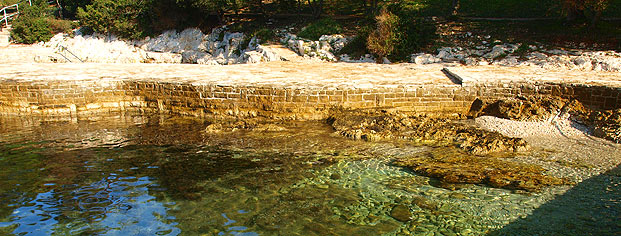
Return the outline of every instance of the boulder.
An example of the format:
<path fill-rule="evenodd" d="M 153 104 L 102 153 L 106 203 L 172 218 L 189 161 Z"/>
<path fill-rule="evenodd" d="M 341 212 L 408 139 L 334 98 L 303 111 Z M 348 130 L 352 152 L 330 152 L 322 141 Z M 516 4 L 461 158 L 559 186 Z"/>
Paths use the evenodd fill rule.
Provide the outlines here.
<path fill-rule="evenodd" d="M 422 53 L 418 53 L 420 54 L 412 54 L 411 57 L 410 62 L 417 64 L 429 64 L 441 62 L 441 59 L 438 58 L 430 54 Z"/>
<path fill-rule="evenodd" d="M 211 57 L 211 55 L 205 52 L 189 50 L 190 51 L 185 51 L 181 53 L 182 59 L 181 63 L 197 64 L 199 59 L 203 59 L 207 57 Z"/>

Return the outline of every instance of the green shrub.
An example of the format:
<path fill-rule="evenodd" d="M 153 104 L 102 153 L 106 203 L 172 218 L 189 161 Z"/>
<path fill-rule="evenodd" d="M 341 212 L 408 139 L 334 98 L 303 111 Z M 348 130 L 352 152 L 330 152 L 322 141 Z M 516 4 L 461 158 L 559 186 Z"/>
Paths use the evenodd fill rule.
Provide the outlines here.
<path fill-rule="evenodd" d="M 410 55 L 423 49 L 432 44 L 437 37 L 435 24 L 420 17 L 420 12 L 416 9 L 405 7 L 400 4 L 392 4 L 387 9 L 382 11 L 376 21 L 377 23 L 376 30 L 367 37 L 366 47 L 373 53 L 381 57 L 385 56 L 394 61 L 403 61 L 408 60 Z M 390 14 L 389 20 L 383 19 L 382 14 Z"/>
<path fill-rule="evenodd" d="M 399 17 L 391 13 L 383 8 L 379 15 L 376 17 L 377 25 L 376 29 L 370 33 L 367 39 L 367 47 L 369 51 L 378 56 L 378 60 L 380 60 L 384 57 L 390 54 L 394 51 L 397 41 L 399 37 L 398 26 L 400 20 Z"/>
<path fill-rule="evenodd" d="M 276 39 L 276 35 L 274 31 L 270 29 L 264 28 L 263 28 L 254 32 L 252 35 L 253 36 L 260 40 L 262 41 L 260 42 L 266 42 L 273 41 Z"/>
<path fill-rule="evenodd" d="M 53 35 L 53 33 L 49 23 L 50 17 L 50 9 L 45 1 L 40 0 L 36 1 L 33 1 L 33 5 L 23 4 L 19 15 L 12 23 L 11 36 L 15 42 L 29 44 L 35 43 L 43 41 L 48 41 Z"/>
<path fill-rule="evenodd" d="M 11 5 L 21 2 L 21 0 L 0 0 L 0 8 L 2 8 L 2 7 Z"/>
<path fill-rule="evenodd" d="M 411 11 L 406 8 L 400 7 L 400 4 L 395 4 L 391 6 L 392 12 L 399 17 L 398 28 L 398 40 L 393 52 L 388 55 L 391 60 L 398 61 L 407 60 L 412 53 L 418 52 L 434 42 L 437 37 L 437 29 L 435 23 L 427 20 L 419 15 L 419 11 Z"/>
<path fill-rule="evenodd" d="M 307 26 L 301 30 L 298 34 L 300 37 L 312 40 L 317 40 L 323 35 L 339 34 L 342 31 L 340 24 L 332 19 L 328 18 L 324 18 L 317 21 Z"/>
<path fill-rule="evenodd" d="M 338 53 L 341 54 L 347 54 L 353 58 L 358 58 L 366 54 L 370 53 L 367 48 L 367 40 L 371 31 L 372 31 L 371 27 L 363 27 L 358 31 L 356 36 L 341 49 Z"/>
<path fill-rule="evenodd" d="M 57 33 L 71 33 L 73 29 L 78 26 L 73 22 L 68 20 L 53 19 L 49 19 L 49 24 L 52 31 L 52 32 Z"/>

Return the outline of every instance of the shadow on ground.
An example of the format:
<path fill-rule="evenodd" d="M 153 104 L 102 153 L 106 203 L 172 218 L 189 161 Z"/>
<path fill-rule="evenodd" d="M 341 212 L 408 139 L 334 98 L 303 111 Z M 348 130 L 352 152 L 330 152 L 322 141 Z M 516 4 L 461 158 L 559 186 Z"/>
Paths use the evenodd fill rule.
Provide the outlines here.
<path fill-rule="evenodd" d="M 498 230 L 487 235 L 621 235 L 621 165 L 603 174 L 593 177 L 582 182 L 571 189 L 535 210 L 531 215 L 521 218 Z"/>

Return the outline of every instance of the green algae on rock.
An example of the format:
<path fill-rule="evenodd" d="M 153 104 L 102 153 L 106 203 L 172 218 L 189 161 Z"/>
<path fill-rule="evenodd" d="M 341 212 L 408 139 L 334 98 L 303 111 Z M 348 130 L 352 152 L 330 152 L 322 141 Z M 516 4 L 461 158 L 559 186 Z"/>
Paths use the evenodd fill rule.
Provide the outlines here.
<path fill-rule="evenodd" d="M 410 168 L 415 171 L 431 177 L 438 178 L 441 182 L 447 183 L 487 184 L 493 187 L 524 190 L 531 191 L 540 191 L 543 187 L 570 184 L 570 180 L 545 175 L 542 167 L 536 165 L 513 162 L 496 157 L 490 156 L 477 156 L 466 153 L 455 148 L 447 147 L 445 148 L 437 148 L 419 155 L 398 159 L 393 162 L 394 165 Z"/>

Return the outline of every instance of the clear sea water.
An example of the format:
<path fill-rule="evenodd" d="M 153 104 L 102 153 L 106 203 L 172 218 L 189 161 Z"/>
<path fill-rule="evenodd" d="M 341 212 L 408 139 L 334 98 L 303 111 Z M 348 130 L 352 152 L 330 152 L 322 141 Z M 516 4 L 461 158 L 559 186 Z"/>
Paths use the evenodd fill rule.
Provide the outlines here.
<path fill-rule="evenodd" d="M 320 122 L 289 122 L 277 124 L 286 129 L 278 131 L 244 130 L 220 133 L 210 133 L 203 131 L 212 121 L 163 115 L 117 114 L 97 118 L 46 120 L 35 118 L 0 117 L 0 235 L 487 235 L 621 235 L 620 201 L 621 197 L 619 168 L 576 185 L 551 188 L 539 193 L 525 193 L 476 185 L 465 185 L 452 189 L 439 187 L 435 180 L 389 164 L 391 157 L 428 150 L 434 147 L 412 146 L 402 143 L 352 141 L 334 134 L 330 127 Z"/>

